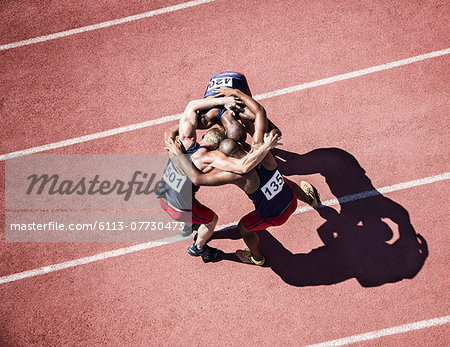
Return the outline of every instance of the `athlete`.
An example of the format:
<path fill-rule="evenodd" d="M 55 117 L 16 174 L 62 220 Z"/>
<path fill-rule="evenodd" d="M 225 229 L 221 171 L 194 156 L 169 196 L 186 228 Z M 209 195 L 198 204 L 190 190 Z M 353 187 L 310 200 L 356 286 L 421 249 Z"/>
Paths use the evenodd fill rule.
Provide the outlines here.
<path fill-rule="evenodd" d="M 186 108 L 180 121 L 178 129 L 179 140 L 187 150 L 194 165 L 203 172 L 209 172 L 216 168 L 241 174 L 246 174 L 256 166 L 276 144 L 279 135 L 273 133 L 266 139 L 265 143 L 239 159 L 227 156 L 216 150 L 224 136 L 208 136 L 212 132 L 219 134 L 220 130 L 212 128 L 202 139 L 203 143 L 198 143 L 196 131 L 198 123 L 197 113 L 216 107 L 223 107 L 230 110 L 246 106 L 253 114 L 264 108 L 255 101 L 251 97 L 237 100 L 230 96 L 208 98 L 190 102 Z M 174 220 L 180 220 L 179 212 L 184 211 L 192 214 L 192 225 L 189 220 L 181 232 L 182 236 L 188 236 L 199 223 L 197 238 L 194 243 L 188 250 L 189 255 L 201 255 L 204 261 L 214 260 L 220 255 L 218 250 L 210 247 L 204 243 L 212 236 L 218 218 L 214 212 L 204 206 L 200 206 L 194 195 L 198 188 L 194 187 L 190 191 L 194 194 L 175 198 L 181 192 L 174 190 L 168 183 L 160 189 L 172 189 L 170 194 L 166 194 L 166 201 L 161 194 L 160 205 Z M 174 170 L 173 163 L 169 162 L 163 177 L 167 179 L 174 178 Z M 178 182 L 185 182 L 181 176 L 176 178 Z M 190 197 L 192 202 L 192 209 L 188 205 Z M 180 199 L 185 200 L 185 204 L 180 204 Z M 187 187 L 191 187 L 188 182 Z M 203 250 L 208 253 L 203 254 Z"/>
<path fill-rule="evenodd" d="M 239 159 L 227 156 L 216 150 L 225 135 L 220 129 L 214 128 L 207 132 L 201 141 L 197 142 L 197 136 L 196 132 L 198 118 L 195 114 L 216 107 L 222 107 L 231 110 L 245 106 L 255 113 L 259 104 L 252 100 L 237 100 L 231 96 L 220 97 L 208 98 L 196 101 L 191 101 L 186 108 L 180 121 L 178 134 L 179 138 L 195 166 L 204 172 L 209 172 L 215 168 L 243 174 L 247 173 L 257 165 L 276 144 L 278 138 L 278 134 L 272 134 L 263 145 L 253 149 L 250 153 Z M 163 182 L 159 194 L 161 207 L 176 220 L 181 220 L 187 223 L 181 232 L 181 236 L 189 236 L 198 224 L 198 236 L 194 244 L 187 250 L 190 255 L 201 255 L 204 261 L 214 260 L 219 255 L 219 251 L 204 244 L 212 235 L 218 219 L 216 214 L 210 209 L 198 203 L 194 196 L 198 189 L 185 180 L 181 174 L 175 178 L 173 163 L 169 162 L 164 172 L 163 181 L 173 180 L 170 182 Z M 189 189 L 182 192 L 180 187 L 174 187 L 169 184 L 176 182 L 185 183 Z M 192 223 L 186 216 L 192 214 Z"/>
<path fill-rule="evenodd" d="M 210 239 L 218 220 L 218 216 L 209 208 L 200 203 L 194 196 L 200 187 L 193 184 L 185 175 L 175 168 L 173 163 L 170 159 L 163 173 L 163 178 L 160 183 L 156 192 L 161 208 L 171 216 L 175 220 L 185 223 L 185 227 L 180 232 L 182 236 L 187 236 L 191 234 L 193 229 L 198 229 L 197 238 L 195 244 L 188 248 L 188 253 L 195 256 L 201 256 L 205 262 L 215 260 L 221 255 L 221 251 L 205 244 L 206 240 Z M 190 157 L 200 150 L 215 147 L 225 136 L 222 130 L 218 129 L 212 129 L 208 131 L 200 142 L 194 142 L 187 148 L 186 153 Z"/>
<path fill-rule="evenodd" d="M 262 135 L 269 130 L 281 137 L 281 132 L 267 117 L 264 108 L 259 104 L 255 107 L 253 112 L 246 108 L 237 107 L 233 110 L 219 105 L 211 108 L 205 108 L 189 116 L 198 118 L 195 122 L 198 129 L 207 129 L 216 124 L 223 126 L 228 138 L 229 137 L 244 145 L 248 132 L 253 138 L 252 146 L 258 146 L 262 144 Z M 225 86 L 228 94 L 243 101 L 246 99 L 251 102 L 251 93 L 244 75 L 236 72 L 223 72 L 212 76 L 206 90 L 203 100 L 208 99 L 215 98 L 219 92 L 223 92 Z M 166 133 L 165 140 L 170 136 L 174 141 L 178 133 L 178 126 L 175 125 Z M 196 100 L 192 103 L 201 103 L 201 100 Z"/>
<path fill-rule="evenodd" d="M 238 225 L 240 233 L 249 250 L 239 250 L 235 253 L 241 261 L 257 265 L 264 265 L 265 259 L 260 248 L 259 238 L 255 231 L 262 230 L 272 226 L 278 226 L 284 224 L 297 208 L 297 198 L 313 207 L 318 205 L 318 198 L 312 185 L 305 181 L 301 181 L 300 186 L 284 177 L 277 168 L 277 164 L 273 155 L 269 152 L 258 166 L 246 174 L 241 175 L 231 172 L 220 172 L 204 174 L 191 164 L 188 159 L 184 156 L 181 141 L 175 142 L 169 138 L 165 146 L 171 154 L 176 155 L 175 160 L 190 177 L 193 183 L 198 186 L 215 186 L 227 184 L 234 184 L 241 188 L 253 202 L 256 209 L 242 218 Z M 244 157 L 246 153 L 244 149 L 232 139 L 226 139 L 221 142 L 219 150 L 228 156 L 239 159 Z M 264 140 L 274 135 L 265 133 Z"/>
<path fill-rule="evenodd" d="M 204 98 L 215 97 L 217 90 L 225 87 L 235 89 L 241 91 L 247 95 L 252 96 L 246 79 L 244 75 L 240 73 L 236 72 L 224 72 L 216 74 L 212 76 L 204 94 Z M 215 119 L 216 123 L 220 123 L 222 117 L 226 110 L 224 107 L 217 107 L 206 111 L 207 112 L 202 113 L 207 119 L 211 120 Z"/>
<path fill-rule="evenodd" d="M 229 138 L 232 138 L 239 142 L 244 143 L 246 139 L 246 131 L 244 125 L 235 118 L 238 115 L 233 111 L 227 110 L 223 107 L 216 107 L 200 113 L 201 126 L 206 127 L 216 124 L 223 126 Z M 252 96 L 246 79 L 243 74 L 236 72 L 221 72 L 223 73 L 214 74 L 211 78 L 204 94 L 204 98 L 212 98 L 216 96 L 217 90 L 224 87 L 232 88 L 238 90 L 245 95 Z M 264 113 L 263 117 L 266 118 Z"/>
<path fill-rule="evenodd" d="M 212 235 L 218 219 L 217 215 L 209 208 L 199 203 L 195 196 L 199 188 L 195 185 L 182 173 L 175 168 L 170 159 L 163 174 L 163 179 L 160 184 L 157 193 L 161 207 L 175 220 L 188 223 L 188 229 L 193 224 L 198 226 L 197 238 L 192 246 L 188 247 L 188 254 L 195 256 L 201 256 L 204 261 L 212 261 L 220 257 L 221 251 L 205 244 Z M 225 137 L 224 132 L 218 128 L 210 129 L 198 143 L 196 139 L 196 133 L 193 125 L 188 122 L 180 130 L 180 140 L 193 163 L 200 169 L 208 171 L 215 167 L 225 170 L 246 173 L 255 167 L 276 144 L 278 136 L 272 134 L 266 138 L 264 144 L 244 157 L 240 158 L 230 158 L 220 152 L 206 164 L 202 159 L 211 151 L 218 148 L 219 144 Z M 209 101 L 210 105 L 205 105 L 208 107 L 213 104 L 224 103 L 233 98 L 214 98 Z M 182 231 L 182 236 L 188 236 L 195 227 Z M 186 112 L 190 112 L 191 108 L 187 108 Z"/>

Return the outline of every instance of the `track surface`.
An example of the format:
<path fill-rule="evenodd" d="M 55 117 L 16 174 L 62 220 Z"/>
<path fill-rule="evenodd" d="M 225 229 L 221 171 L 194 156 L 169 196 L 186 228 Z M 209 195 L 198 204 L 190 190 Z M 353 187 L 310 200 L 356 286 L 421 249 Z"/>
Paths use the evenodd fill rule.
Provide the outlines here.
<path fill-rule="evenodd" d="M 0 345 L 153 345 L 216 344 L 307 345 L 448 315 L 450 311 L 448 268 L 449 180 L 442 181 L 331 207 L 342 214 L 332 217 L 329 208 L 295 215 L 286 224 L 261 235 L 268 257 L 268 267 L 259 268 L 225 260 L 215 264 L 206 264 L 185 254 L 188 241 L 173 243 L 122 256 L 12 282 L 1 284 Z M 262 1 L 253 6 L 247 2 L 217 1 L 112 27 L 0 52 L 1 76 L 2 154 L 30 148 L 181 112 L 188 100 L 201 97 L 211 73 L 224 70 L 244 71 L 255 95 L 450 47 L 448 3 L 438 1 L 416 2 L 348 2 L 316 1 L 304 6 L 295 1 L 276 2 Z M 261 101 L 270 117 L 283 131 L 283 150 L 301 155 L 291 155 L 284 173 L 311 180 L 325 200 L 449 172 L 450 57 L 445 55 L 412 64 Z M 27 4 L 23 2 L 6 2 L 1 8 L 0 45 L 170 6 L 176 2 L 92 3 Z M 8 243 L 0 242 L 0 277 L 128 246 L 124 244 L 56 244 Z M 57 149 L 50 153 L 162 153 L 161 135 L 168 123 Z M 421 270 L 414 271 L 414 256 L 404 250 L 410 243 L 397 243 L 398 247 L 387 246 L 378 228 L 356 224 L 360 220 L 405 219 L 408 213 L 414 230 L 426 240 L 429 254 Z M 204 188 L 197 195 L 219 214 L 219 225 L 237 221 L 252 205 L 237 188 Z M 449 324 L 359 342 L 363 345 L 413 345 L 442 346 L 450 339 Z M 243 246 L 242 240 L 228 239 L 233 233 L 219 233 L 212 244 L 230 254 Z M 323 229 L 346 234 L 345 243 L 325 247 L 318 234 Z M 388 221 L 395 238 L 397 225 Z"/>

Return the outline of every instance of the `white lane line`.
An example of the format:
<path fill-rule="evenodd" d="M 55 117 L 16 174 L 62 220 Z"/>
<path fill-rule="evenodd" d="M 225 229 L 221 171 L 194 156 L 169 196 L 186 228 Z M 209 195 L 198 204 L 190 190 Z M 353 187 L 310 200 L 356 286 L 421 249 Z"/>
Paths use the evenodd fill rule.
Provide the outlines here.
<path fill-rule="evenodd" d="M 254 96 L 255 100 L 262 100 L 285 94 L 296 92 L 304 89 L 311 88 L 344 80 L 353 78 L 380 71 L 409 64 L 420 61 L 446 55 L 450 53 L 450 48 L 412 57 L 405 59 L 360 70 L 332 77 L 293 86 Z M 5 160 L 27 155 L 68 146 L 79 143 L 85 142 L 140 129 L 176 120 L 180 118 L 182 114 L 175 114 L 143 122 L 108 130 L 83 136 L 22 150 L 0 155 L 0 160 Z"/>
<path fill-rule="evenodd" d="M 121 18 L 73 29 L 37 37 L 12 43 L 6 44 L 0 46 L 0 51 L 47 41 L 56 39 L 81 33 L 100 29 L 138 20 L 183 9 L 203 4 L 212 2 L 217 0 L 195 0 L 151 11 L 139 14 Z"/>
<path fill-rule="evenodd" d="M 257 100 L 269 98 L 285 94 L 287 94 L 310 88 L 328 84 L 361 76 L 409 64 L 428 59 L 450 54 L 450 48 L 441 50 L 432 52 L 384 64 L 343 74 L 328 78 L 322 79 L 316 81 L 298 85 L 285 88 L 274 91 L 268 93 L 260 94 L 255 97 Z"/>
<path fill-rule="evenodd" d="M 177 236 L 168 238 L 140 244 L 94 255 L 61 263 L 51 265 L 35 269 L 0 277 L 0 284 L 12 282 L 60 270 L 90 263 L 144 250 L 187 239 Z M 380 194 L 380 192 L 392 192 L 446 180 L 450 179 L 450 172 L 442 174 L 384 187 L 377 190 L 373 190 L 347 196 L 337 199 L 332 199 L 322 202 L 323 205 L 329 206 L 352 201 L 363 199 Z M 224 225 L 218 226 L 216 230 L 222 230 L 236 225 L 238 221 Z M 296 209 L 295 214 L 302 213 L 312 210 L 309 206 Z"/>
<path fill-rule="evenodd" d="M 436 326 L 444 325 L 450 323 L 450 315 L 437 318 L 430 319 L 402 325 L 380 330 L 351 336 L 343 338 L 312 345 L 306 347 L 318 347 L 341 346 L 358 342 L 370 340 L 380 338 L 380 337 L 392 335 Z"/>
<path fill-rule="evenodd" d="M 92 134 L 70 139 L 35 147 L 10 153 L 6 154 L 0 155 L 0 160 L 5 160 L 27 155 L 45 151 L 68 146 L 74 145 L 74 144 L 87 142 L 92 140 L 102 138 L 119 134 L 137 130 L 143 128 L 149 127 L 179 119 L 181 118 L 181 114 L 177 114 L 175 115 L 167 116 L 139 123 L 108 130 Z"/>
<path fill-rule="evenodd" d="M 327 206 L 331 206 L 336 205 L 367 198 L 379 195 L 406 189 L 424 185 L 436 182 L 443 181 L 450 179 L 450 172 L 443 173 L 433 176 L 392 185 L 373 190 L 366 191 L 342 197 L 328 200 L 322 202 L 322 205 Z M 304 206 L 297 208 L 294 214 L 301 213 L 312 210 L 314 209 L 309 206 Z"/>
<path fill-rule="evenodd" d="M 180 241 L 185 238 L 179 236 L 172 237 L 150 242 L 144 243 L 110 251 L 94 255 L 60 263 L 54 264 L 31 270 L 6 276 L 0 278 L 0 284 L 17 281 L 23 279 L 45 274 L 90 263 L 115 257 L 155 247 L 174 242 Z"/>

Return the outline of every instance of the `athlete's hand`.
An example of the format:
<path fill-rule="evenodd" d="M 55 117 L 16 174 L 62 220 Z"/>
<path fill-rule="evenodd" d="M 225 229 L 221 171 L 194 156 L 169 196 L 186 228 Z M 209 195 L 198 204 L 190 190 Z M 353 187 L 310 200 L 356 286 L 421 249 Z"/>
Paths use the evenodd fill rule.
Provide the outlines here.
<path fill-rule="evenodd" d="M 240 90 L 226 87 L 222 87 L 214 91 L 215 94 L 216 92 L 216 96 L 230 96 L 239 97 L 239 94 Z"/>
<path fill-rule="evenodd" d="M 230 111 L 233 115 L 233 116 L 237 113 L 235 112 L 239 113 L 244 111 L 245 104 L 240 100 L 230 96 L 227 96 L 223 98 L 224 100 L 224 106 L 226 110 Z"/>
<path fill-rule="evenodd" d="M 265 133 L 264 136 L 264 144 L 271 149 L 275 148 L 278 145 L 282 145 L 282 143 L 278 143 L 278 142 L 280 139 L 281 138 L 277 135 L 279 134 L 268 133 Z"/>
<path fill-rule="evenodd" d="M 183 148 L 182 144 L 180 140 L 174 141 L 173 139 L 169 138 L 168 138 L 165 143 L 165 149 L 169 151 L 169 153 L 176 155 L 184 154 L 183 153 Z"/>

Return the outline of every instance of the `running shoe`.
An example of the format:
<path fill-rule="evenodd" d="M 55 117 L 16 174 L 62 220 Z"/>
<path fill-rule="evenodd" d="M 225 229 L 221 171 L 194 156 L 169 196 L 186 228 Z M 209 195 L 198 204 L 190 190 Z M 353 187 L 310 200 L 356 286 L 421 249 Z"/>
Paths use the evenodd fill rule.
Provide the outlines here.
<path fill-rule="evenodd" d="M 264 256 L 261 260 L 256 260 L 250 250 L 246 249 L 244 250 L 237 250 L 235 253 L 236 255 L 239 259 L 240 260 L 245 263 L 252 264 L 260 266 L 264 265 L 265 261 L 265 260 Z"/>
<path fill-rule="evenodd" d="M 203 260 L 203 261 L 207 262 L 212 261 L 219 259 L 223 252 L 220 250 L 216 248 L 210 247 L 211 246 L 205 244 L 202 249 L 196 248 L 195 243 L 188 247 L 187 252 L 192 256 L 201 256 Z"/>
<path fill-rule="evenodd" d="M 309 205 L 314 208 L 319 205 L 320 199 L 319 195 L 317 191 L 311 184 L 306 181 L 301 181 L 300 184 L 301 189 L 303 190 L 308 197 L 310 197 L 311 201 L 308 205 Z"/>

